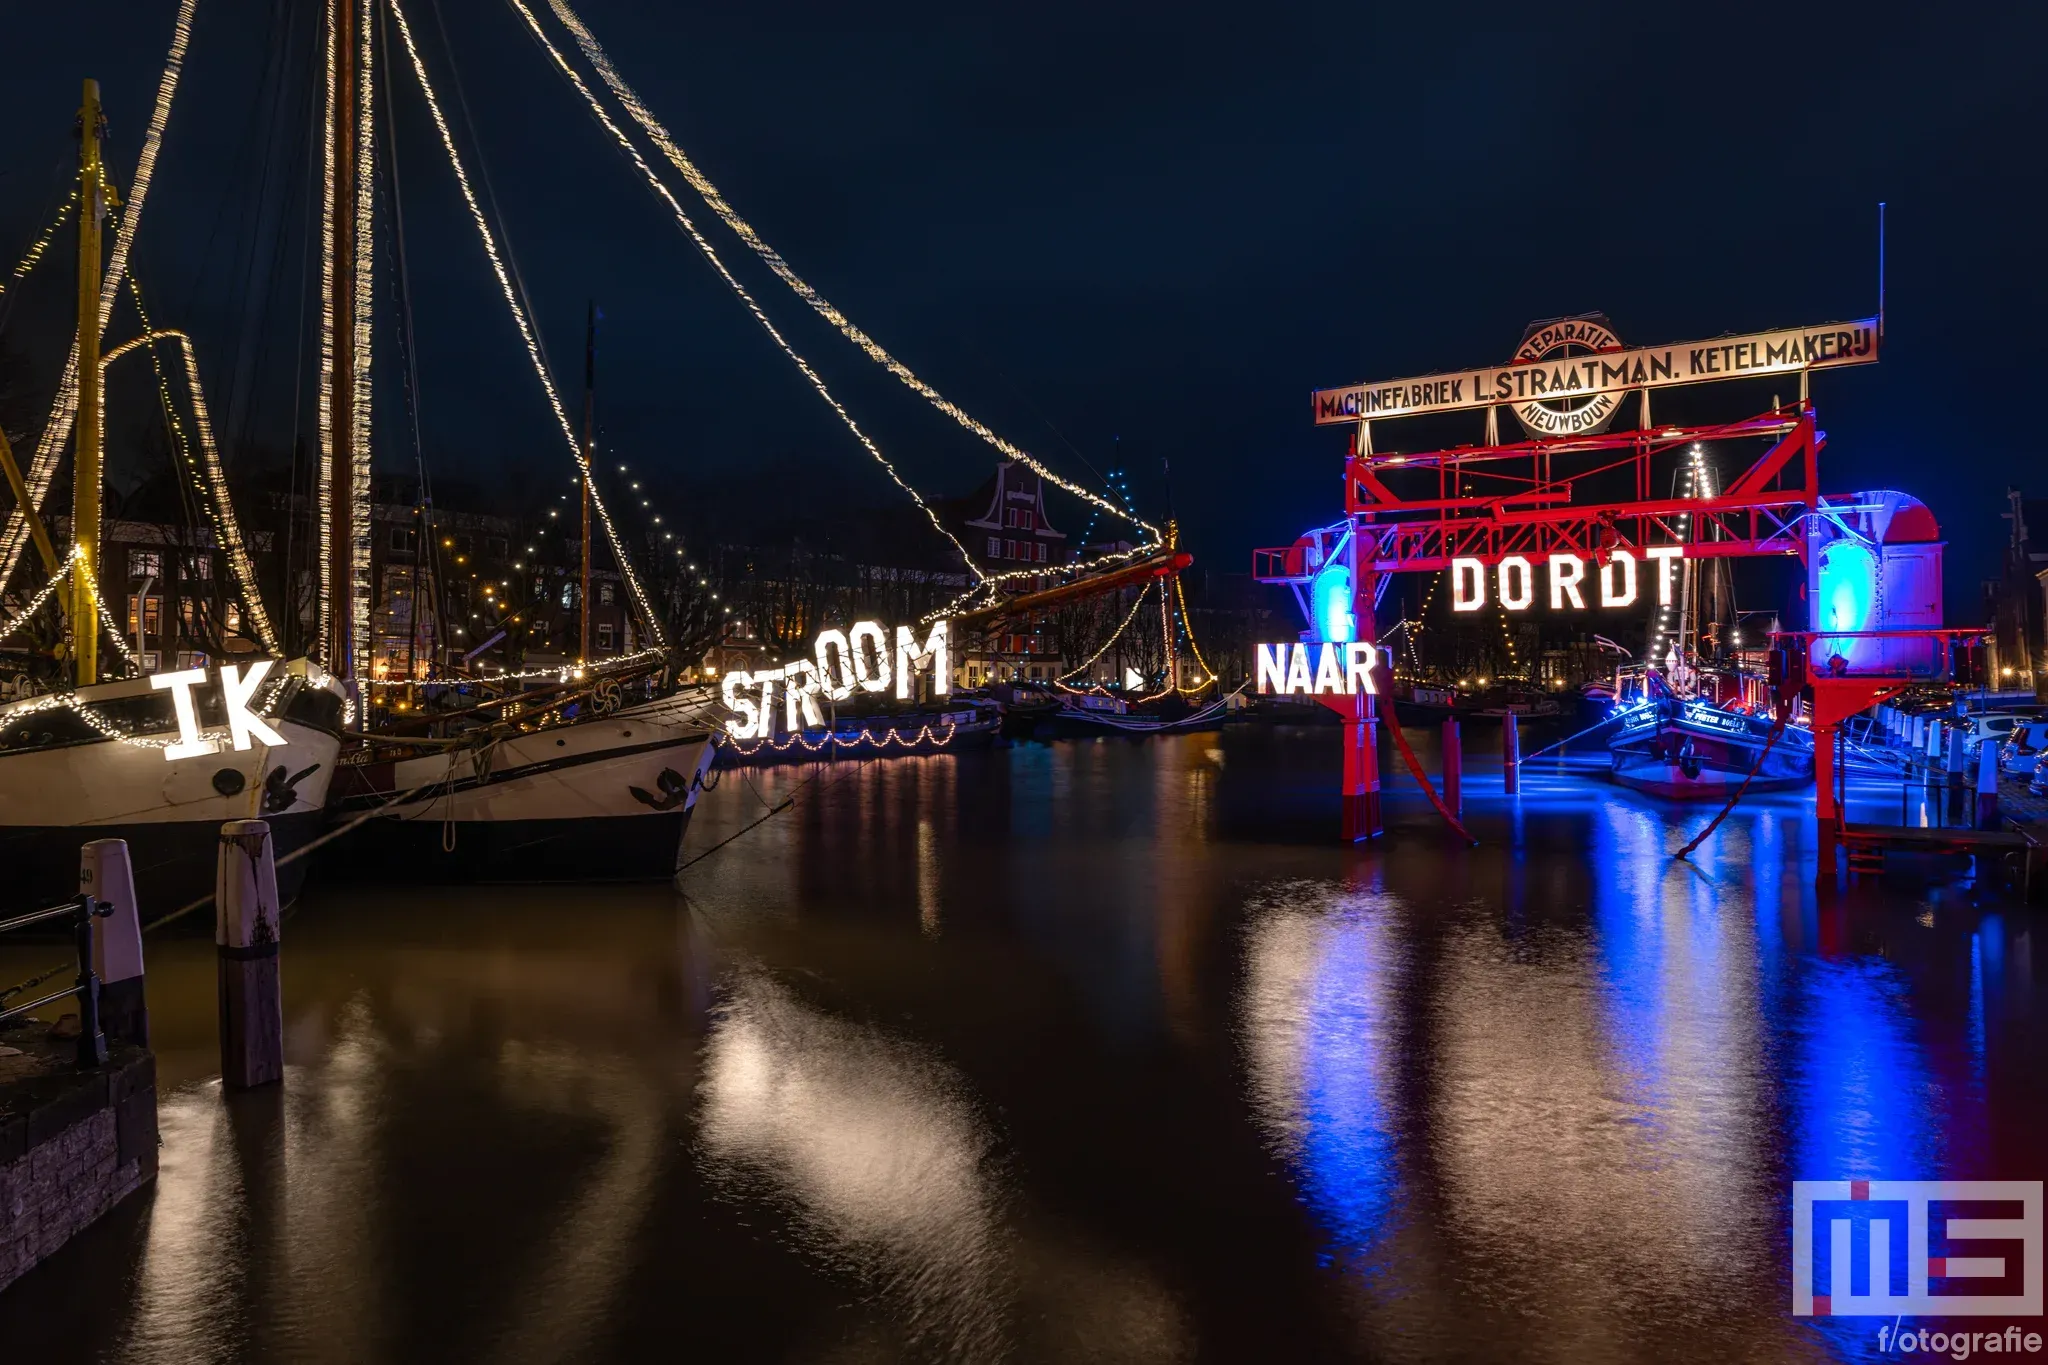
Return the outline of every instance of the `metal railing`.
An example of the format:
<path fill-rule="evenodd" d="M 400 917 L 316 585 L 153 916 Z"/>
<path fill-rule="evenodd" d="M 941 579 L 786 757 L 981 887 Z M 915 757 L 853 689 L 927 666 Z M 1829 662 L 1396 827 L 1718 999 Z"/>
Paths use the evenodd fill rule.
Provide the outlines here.
<path fill-rule="evenodd" d="M 99 997 L 101 984 L 93 967 L 93 920 L 111 915 L 115 906 L 83 892 L 73 899 L 47 908 L 0 921 L 0 934 L 61 920 L 70 921 L 77 958 L 77 976 L 73 985 L 0 1012 L 0 1026 L 75 994 L 78 1000 L 79 1035 L 77 1041 L 77 1064 L 82 1070 L 97 1066 L 107 1061 L 108 1047 L 100 1025 Z"/>

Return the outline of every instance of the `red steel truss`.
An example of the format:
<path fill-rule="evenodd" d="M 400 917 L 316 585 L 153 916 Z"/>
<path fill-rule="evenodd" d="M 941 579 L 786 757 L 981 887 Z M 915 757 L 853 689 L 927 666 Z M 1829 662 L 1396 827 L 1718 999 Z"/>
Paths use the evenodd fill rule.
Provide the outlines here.
<path fill-rule="evenodd" d="M 1806 545 L 1801 520 L 1818 502 L 1817 459 L 1826 442 L 1810 403 L 1801 401 L 1736 423 L 1693 427 L 1666 427 L 1501 445 L 1460 447 L 1417 455 L 1352 453 L 1345 465 L 1346 522 L 1310 533 L 1291 547 L 1254 550 L 1254 575 L 1266 582 L 1305 583 L 1310 576 L 1310 543 L 1319 540 L 1317 560 L 1327 559 L 1345 534 L 1356 535 L 1360 576 L 1445 569 L 1453 558 L 1470 557 L 1492 566 L 1505 556 L 1567 553 L 1596 558 L 1612 549 L 1679 544 L 1687 558 L 1802 554 Z M 1657 496 L 1653 489 L 1652 460 L 1695 443 L 1772 436 L 1779 438 L 1764 455 L 1711 499 Z M 1631 499 L 1573 501 L 1580 486 L 1590 486 L 1609 498 L 1624 481 L 1633 485 Z"/>

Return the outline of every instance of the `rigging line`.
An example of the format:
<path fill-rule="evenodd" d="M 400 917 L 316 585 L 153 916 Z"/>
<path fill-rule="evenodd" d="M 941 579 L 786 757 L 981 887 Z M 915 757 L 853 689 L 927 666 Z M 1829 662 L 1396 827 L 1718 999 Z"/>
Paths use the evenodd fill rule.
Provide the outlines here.
<path fill-rule="evenodd" d="M 405 14 L 398 0 L 391 0 L 389 5 L 415 74 L 495 274 L 549 404 L 579 472 L 588 480 L 589 468 L 538 345 L 529 316 L 521 306 L 498 250 L 497 242 L 479 206 L 414 39 Z M 589 485 L 593 507 L 598 511 L 624 579 L 645 617 L 656 644 L 666 647 L 667 639 L 638 576 L 625 553 L 608 508 L 594 482 Z"/>
<path fill-rule="evenodd" d="M 957 338 L 1012 392 L 1055 437 L 1070 452 L 1107 488 L 1113 488 L 1110 481 L 1038 406 L 1026 391 L 965 334 Z"/>
<path fill-rule="evenodd" d="M 287 130 L 307 127 L 303 114 L 317 87 L 309 72 L 301 94 L 288 100 L 287 89 L 298 26 L 294 9 L 281 44 L 279 84 L 269 112 L 275 129 L 275 146 L 267 145 L 266 158 L 280 162 L 276 208 L 269 227 L 269 261 L 263 272 L 252 331 L 256 337 L 253 358 L 238 357 L 237 403 L 230 405 L 240 413 L 223 428 L 227 450 L 249 451 L 270 386 L 267 382 L 281 348 L 271 343 L 275 309 L 272 305 L 288 267 L 290 197 L 304 158 L 311 154 L 308 139 L 294 136 Z M 284 121 L 280 113 L 289 103 L 295 118 Z M 317 43 L 305 46 L 308 55 L 317 55 Z M 252 252 L 251 269 L 256 270 Z"/>
<path fill-rule="evenodd" d="M 1123 634 L 1142 607 L 1154 584 L 1149 582 L 1143 586 L 1130 611 L 1116 629 L 1097 651 L 1079 666 L 1055 679 L 1055 683 L 1062 683 L 1093 666 Z"/>
<path fill-rule="evenodd" d="M 153 357 L 155 340 L 178 340 L 183 354 L 195 424 L 204 461 L 206 480 L 212 486 L 204 490 L 212 503 L 209 511 L 216 537 L 231 566 L 262 645 L 274 653 L 279 652 L 278 641 L 262 601 L 254 571 L 243 542 L 228 491 L 201 384 L 194 346 L 188 333 L 175 329 L 150 330 L 108 352 L 101 363 L 103 367 L 132 348 L 149 344 Z M 139 312 L 141 308 L 139 292 L 131 278 L 130 285 Z"/>
<path fill-rule="evenodd" d="M 306 335 L 306 305 L 313 233 L 314 174 L 321 162 L 313 153 L 315 115 L 321 104 L 315 93 L 318 88 L 309 80 L 307 97 L 301 112 L 306 132 L 302 148 L 305 158 L 304 203 L 301 216 L 301 268 L 298 287 L 298 314 L 294 332 L 293 398 L 288 489 L 285 512 L 283 595 L 284 620 L 297 637 L 300 619 L 296 603 L 295 534 L 298 523 L 298 484 L 300 456 L 304 448 L 303 427 L 304 358 Z M 320 45 L 314 44 L 314 68 L 319 69 Z M 295 638 L 289 644 L 303 643 Z"/>
<path fill-rule="evenodd" d="M 419 603 L 420 568 L 432 542 L 431 501 L 421 435 L 420 396 L 403 201 L 389 57 L 389 10 L 379 8 L 380 66 L 385 107 L 383 124 L 386 146 L 385 162 L 393 219 L 401 350 L 410 434 L 420 501 L 408 592 L 410 600 L 406 664 L 408 678 L 416 676 L 422 618 Z"/>
<path fill-rule="evenodd" d="M 77 177 L 73 174 L 70 194 L 59 207 L 54 217 L 47 227 L 31 244 L 8 278 L 0 281 L 0 296 L 4 296 L 9 288 L 26 277 L 44 255 L 76 205 L 79 197 Z M 4 325 L 6 312 L 0 309 L 0 325 Z"/>
<path fill-rule="evenodd" d="M 1067 491 L 1132 522 L 1157 539 L 1163 535 L 1160 530 L 1093 493 L 1058 476 L 1029 453 L 1012 444 L 945 397 L 851 322 L 845 315 L 796 274 L 788 264 L 732 206 L 697 167 L 611 64 L 607 54 L 565 0 L 548 0 L 558 20 L 573 33 L 587 60 L 644 132 L 721 219 L 794 292 L 854 344 L 947 416 L 1010 458 L 1018 460 Z M 525 15 L 524 0 L 510 0 Z"/>
<path fill-rule="evenodd" d="M 103 282 L 97 323 L 102 336 L 106 331 L 142 215 L 189 42 L 197 0 L 180 0 L 170 48 L 128 198 L 116 229 L 114 245 Z M 0 585 L 11 578 L 28 540 L 26 517 L 34 515 L 44 500 L 75 418 L 78 396 L 78 349 L 75 338 L 49 415 L 34 451 L 26 479 L 30 505 L 16 509 L 0 535 Z"/>
<path fill-rule="evenodd" d="M 925 514 L 936 531 L 952 544 L 979 585 L 994 578 L 983 570 L 915 488 L 906 481 L 825 384 L 813 367 L 784 337 L 749 291 L 738 281 L 678 201 L 596 99 L 590 89 L 541 30 L 530 10 L 519 0 L 512 0 L 553 62 L 587 102 L 596 118 L 614 137 L 640 169 L 657 195 L 669 204 L 677 220 L 715 270 L 761 326 L 887 474 Z"/>
<path fill-rule="evenodd" d="M 507 220 L 497 200 L 461 78 L 453 47 L 444 24 L 439 0 L 428 0 L 443 47 L 443 52 L 467 135 L 473 150 L 473 159 L 490 211 L 490 220 L 499 224 L 502 238 L 501 247 L 521 304 L 530 318 L 538 315 L 532 304 L 507 233 L 503 226 Z M 533 338 L 544 365 L 553 373 L 542 333 L 536 328 Z"/>

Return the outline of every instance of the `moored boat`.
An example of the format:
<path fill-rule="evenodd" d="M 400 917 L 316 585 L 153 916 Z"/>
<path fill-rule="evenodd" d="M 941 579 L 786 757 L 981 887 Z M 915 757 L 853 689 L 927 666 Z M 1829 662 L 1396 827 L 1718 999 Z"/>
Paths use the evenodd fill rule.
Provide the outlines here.
<path fill-rule="evenodd" d="M 1642 699 L 1622 714 L 1617 731 L 1610 740 L 1611 778 L 1619 784 L 1656 795 L 1681 798 L 1713 797 L 1723 800 L 1755 772 L 1750 791 L 1803 787 L 1815 780 L 1812 733 L 1802 727 L 1787 725 L 1771 743 L 1772 717 L 1715 705 L 1701 698 Z"/>
<path fill-rule="evenodd" d="M 343 689 L 316 666 L 300 659 L 267 675 L 248 711 L 286 742 L 274 745 L 233 732 L 219 688 L 195 685 L 190 690 L 201 753 L 175 754 L 184 735 L 173 692 L 140 677 L 22 699 L 0 707 L 0 856 L 9 872 L 0 905 L 17 909 L 50 904 L 77 894 L 81 844 L 114 837 L 128 842 L 141 916 L 151 921 L 212 894 L 223 821 L 257 818 L 270 823 L 281 899 L 294 900 L 305 876 L 305 860 L 286 857 L 318 835 L 341 740 Z"/>
<path fill-rule="evenodd" d="M 348 755 L 333 789 L 333 817 L 356 823 L 333 870 L 432 882 L 488 883 L 661 880 L 675 874 L 691 814 L 714 758 L 715 732 L 708 695 L 693 690 L 609 712 L 546 722 L 527 730 L 504 725 L 449 741 L 372 737 Z"/>

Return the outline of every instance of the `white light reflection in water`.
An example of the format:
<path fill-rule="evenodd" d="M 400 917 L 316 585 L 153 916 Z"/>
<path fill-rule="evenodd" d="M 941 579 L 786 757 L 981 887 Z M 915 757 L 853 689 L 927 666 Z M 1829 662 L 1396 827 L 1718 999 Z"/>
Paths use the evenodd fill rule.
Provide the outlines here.
<path fill-rule="evenodd" d="M 1396 908 L 1390 897 L 1317 883 L 1295 883 L 1276 888 L 1250 903 L 1246 979 L 1241 1008 L 1253 1108 L 1273 1148 L 1296 1170 L 1308 1203 L 1332 1235 L 1332 1257 L 1369 1273 L 1375 1266 L 1374 1249 L 1387 1240 L 1402 1199 L 1396 1163 L 1397 1121 L 1392 1082 L 1398 1042 L 1392 1005 L 1401 947 L 1387 920 Z"/>
<path fill-rule="evenodd" d="M 763 1191 L 789 1206 L 800 1229 L 811 1234 L 810 1250 L 875 1287 L 898 1312 L 912 1341 L 952 1359 L 986 1359 L 1000 1354 L 1013 1290 L 999 1227 L 1001 1200 L 989 1173 L 995 1141 L 951 1074 L 912 1044 L 813 1010 L 761 972 L 741 970 L 732 978 L 706 1047 L 700 1116 L 701 1141 L 710 1176 L 740 1199 Z"/>

